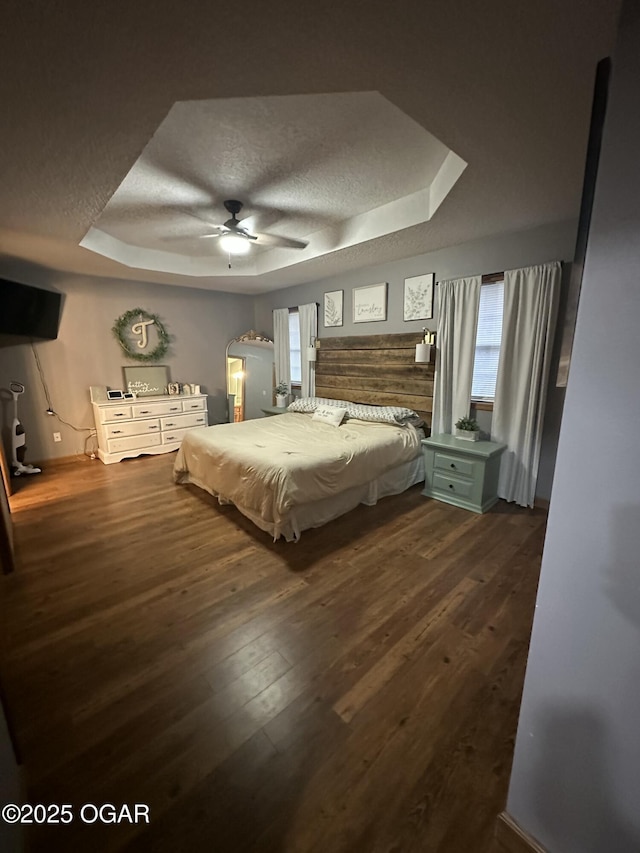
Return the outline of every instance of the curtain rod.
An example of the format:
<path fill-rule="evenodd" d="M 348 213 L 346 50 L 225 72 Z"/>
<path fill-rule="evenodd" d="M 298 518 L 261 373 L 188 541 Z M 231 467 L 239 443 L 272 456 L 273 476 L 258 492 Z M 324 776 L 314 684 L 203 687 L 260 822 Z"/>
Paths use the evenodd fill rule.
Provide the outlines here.
<path fill-rule="evenodd" d="M 504 277 L 504 271 L 500 272 L 496 272 L 487 274 L 481 276 L 481 283 L 489 283 L 502 280 Z M 440 281 L 436 281 L 436 286 L 440 284 Z"/>

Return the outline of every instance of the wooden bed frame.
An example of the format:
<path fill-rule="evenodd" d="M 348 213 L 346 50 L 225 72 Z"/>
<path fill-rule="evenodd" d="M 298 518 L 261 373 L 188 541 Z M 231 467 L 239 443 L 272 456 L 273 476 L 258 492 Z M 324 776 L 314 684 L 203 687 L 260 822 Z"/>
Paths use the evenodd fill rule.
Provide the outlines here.
<path fill-rule="evenodd" d="M 323 338 L 317 340 L 316 381 L 316 396 L 372 405 L 403 406 L 414 410 L 424 419 L 428 434 L 431 424 L 433 396 L 434 364 L 415 364 L 415 345 L 421 341 L 421 333 L 412 333 Z"/>

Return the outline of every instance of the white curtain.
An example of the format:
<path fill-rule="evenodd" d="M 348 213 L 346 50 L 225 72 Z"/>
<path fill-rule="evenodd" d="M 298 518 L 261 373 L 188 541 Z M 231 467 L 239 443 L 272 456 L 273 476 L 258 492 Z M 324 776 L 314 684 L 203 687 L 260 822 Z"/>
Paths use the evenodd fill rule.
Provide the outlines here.
<path fill-rule="evenodd" d="M 290 367 L 289 311 L 288 307 L 282 309 L 273 309 L 274 343 L 274 352 L 275 374 L 276 384 L 282 382 L 286 382 L 289 389 L 291 388 Z"/>
<path fill-rule="evenodd" d="M 560 288 L 561 264 L 557 262 L 505 272 L 503 326 L 492 423 L 492 439 L 508 445 L 501 460 L 498 496 L 521 506 L 533 506 L 537 479 L 547 387 Z"/>
<path fill-rule="evenodd" d="M 452 434 L 454 423 L 461 417 L 469 416 L 481 281 L 480 275 L 469 278 L 439 282 L 437 289 L 437 317 L 436 360 L 432 422 L 431 434 Z"/>
<path fill-rule="evenodd" d="M 314 343 L 317 336 L 318 316 L 318 307 L 316 303 L 299 306 L 301 361 L 301 397 L 315 396 L 315 363 L 308 361 L 308 348 Z"/>

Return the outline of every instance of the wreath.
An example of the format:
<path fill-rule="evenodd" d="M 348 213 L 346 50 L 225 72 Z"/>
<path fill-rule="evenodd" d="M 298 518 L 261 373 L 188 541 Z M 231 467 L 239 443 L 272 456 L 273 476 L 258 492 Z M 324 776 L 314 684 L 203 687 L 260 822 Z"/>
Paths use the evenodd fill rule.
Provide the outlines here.
<path fill-rule="evenodd" d="M 114 334 L 125 354 L 129 358 L 141 362 L 152 362 L 163 358 L 167 353 L 170 342 L 169 334 L 158 316 L 139 308 L 134 308 L 119 317 L 112 328 Z M 130 323 L 136 319 L 150 321 L 154 324 L 158 338 L 158 342 L 155 348 L 147 353 L 133 350 L 127 333 L 130 329 Z"/>

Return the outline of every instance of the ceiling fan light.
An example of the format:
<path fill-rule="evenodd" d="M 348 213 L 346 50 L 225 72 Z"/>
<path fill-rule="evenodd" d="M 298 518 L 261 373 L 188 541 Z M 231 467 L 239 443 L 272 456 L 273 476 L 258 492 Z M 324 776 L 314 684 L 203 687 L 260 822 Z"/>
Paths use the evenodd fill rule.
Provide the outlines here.
<path fill-rule="evenodd" d="M 219 239 L 219 244 L 223 251 L 230 254 L 239 255 L 243 255 L 248 253 L 250 248 L 250 241 L 245 238 L 235 234 L 225 234 Z"/>

